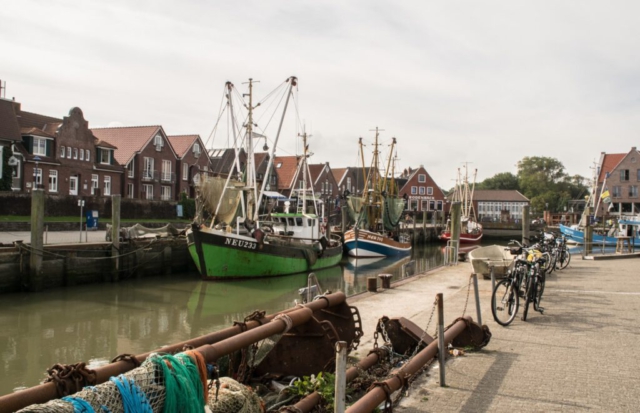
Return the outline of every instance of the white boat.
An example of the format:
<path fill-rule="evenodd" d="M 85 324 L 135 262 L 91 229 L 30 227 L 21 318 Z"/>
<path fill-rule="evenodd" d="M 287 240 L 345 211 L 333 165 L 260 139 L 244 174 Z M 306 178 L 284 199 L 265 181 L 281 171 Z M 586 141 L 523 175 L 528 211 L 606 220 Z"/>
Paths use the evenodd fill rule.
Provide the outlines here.
<path fill-rule="evenodd" d="M 513 266 L 514 260 L 508 249 L 505 250 L 505 246 L 494 245 L 476 248 L 468 253 L 468 257 L 476 274 L 481 274 L 486 279 L 490 279 L 491 269 L 493 267 L 494 274 L 496 278 L 503 278 L 507 273 L 509 269 Z"/>

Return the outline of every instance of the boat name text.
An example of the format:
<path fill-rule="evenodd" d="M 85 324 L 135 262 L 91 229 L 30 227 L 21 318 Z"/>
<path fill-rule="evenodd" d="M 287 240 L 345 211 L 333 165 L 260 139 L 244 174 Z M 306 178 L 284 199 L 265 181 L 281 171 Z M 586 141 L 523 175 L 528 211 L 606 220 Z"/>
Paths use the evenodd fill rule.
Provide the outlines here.
<path fill-rule="evenodd" d="M 225 241 L 225 245 L 229 245 L 244 248 L 253 250 L 257 248 L 257 244 L 258 243 L 241 240 L 234 239 L 230 238 L 226 238 Z"/>

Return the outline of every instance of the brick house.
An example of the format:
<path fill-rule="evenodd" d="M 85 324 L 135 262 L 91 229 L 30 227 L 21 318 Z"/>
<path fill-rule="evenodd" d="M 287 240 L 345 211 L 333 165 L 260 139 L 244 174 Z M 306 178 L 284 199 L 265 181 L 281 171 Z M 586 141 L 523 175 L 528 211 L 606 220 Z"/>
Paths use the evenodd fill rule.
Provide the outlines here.
<path fill-rule="evenodd" d="M 352 194 L 361 194 L 363 189 L 366 178 L 365 175 L 369 173 L 370 168 L 365 168 L 364 175 L 361 167 L 348 167 L 344 168 L 333 168 L 332 172 L 341 196 L 347 189 Z"/>
<path fill-rule="evenodd" d="M 335 200 L 340 195 L 340 191 L 329 164 L 329 162 L 321 164 L 309 164 L 310 180 L 315 194 L 320 196 L 325 202 L 329 203 Z M 302 181 L 302 175 L 298 172 L 298 181 Z"/>
<path fill-rule="evenodd" d="M 177 156 L 176 171 L 176 192 L 179 197 L 181 193 L 185 193 L 190 198 L 195 198 L 194 176 L 204 171 L 209 171 L 210 164 L 208 151 L 204 150 L 204 145 L 199 135 L 177 135 L 175 136 L 168 136 L 168 140 Z"/>
<path fill-rule="evenodd" d="M 398 182 L 404 182 L 399 191 L 399 196 L 403 197 L 407 200 L 407 204 L 406 208 L 411 211 L 419 212 L 426 211 L 442 211 L 445 209 L 446 197 L 440 188 L 431 177 L 422 165 L 415 170 L 409 169 L 405 170 L 398 180 Z"/>
<path fill-rule="evenodd" d="M 116 147 L 115 158 L 125 169 L 122 181 L 123 197 L 137 199 L 175 201 L 179 195 L 176 189 L 176 167 L 178 158 L 172 146 L 167 140 L 167 136 L 161 125 L 148 126 L 101 128 L 92 129 L 93 134 L 98 137 L 101 141 Z"/>
<path fill-rule="evenodd" d="M 276 185 L 277 191 L 287 197 L 290 197 L 293 189 L 296 188 L 296 179 L 298 168 L 298 162 L 300 157 L 296 156 L 275 156 L 274 161 L 273 170 L 275 170 L 277 183 Z"/>
<path fill-rule="evenodd" d="M 121 193 L 121 182 L 122 169 L 114 156 L 115 146 L 99 141 L 91 132 L 80 108 L 72 108 L 63 119 L 22 111 L 20 103 L 15 103 L 14 108 L 21 135 L 21 142 L 13 145 L 13 151 L 16 162 L 12 190 L 19 192 L 29 192 L 36 186 L 47 193 L 83 197 L 94 195 L 108 196 Z M 97 193 L 94 188 L 102 188 L 101 192 Z"/>
<path fill-rule="evenodd" d="M 13 177 L 11 183 L 13 187 L 14 181 L 19 182 L 15 180 L 16 172 L 21 173 L 22 165 L 22 159 L 14 156 L 14 146 L 22 141 L 20 130 L 15 110 L 16 104 L 14 101 L 0 98 L 0 180 L 2 178 L 5 168 L 10 169 Z M 11 157 L 8 161 L 4 159 Z"/>
<path fill-rule="evenodd" d="M 598 169 L 598 180 L 596 194 L 596 202 L 597 204 L 602 192 L 608 190 L 610 195 L 611 202 L 610 206 L 601 201 L 596 212 L 597 216 L 602 216 L 606 214 L 613 216 L 619 216 L 625 214 L 640 214 L 640 199 L 638 195 L 638 189 L 640 185 L 640 153 L 635 146 L 627 153 L 611 154 L 601 153 Z"/>

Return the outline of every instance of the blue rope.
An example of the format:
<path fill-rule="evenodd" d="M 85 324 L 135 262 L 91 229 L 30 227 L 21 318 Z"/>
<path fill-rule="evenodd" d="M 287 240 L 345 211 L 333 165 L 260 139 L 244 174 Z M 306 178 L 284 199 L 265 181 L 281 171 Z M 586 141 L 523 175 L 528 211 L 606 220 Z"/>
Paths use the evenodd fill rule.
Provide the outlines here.
<path fill-rule="evenodd" d="M 95 413 L 93 407 L 86 401 L 82 399 L 68 396 L 62 398 L 62 400 L 66 401 L 72 404 L 74 408 L 74 413 Z"/>
<path fill-rule="evenodd" d="M 117 377 L 111 377 L 110 381 L 116 385 L 120 393 L 122 400 L 125 413 L 154 413 L 145 394 L 135 383 L 133 379 L 128 379 L 122 374 Z"/>

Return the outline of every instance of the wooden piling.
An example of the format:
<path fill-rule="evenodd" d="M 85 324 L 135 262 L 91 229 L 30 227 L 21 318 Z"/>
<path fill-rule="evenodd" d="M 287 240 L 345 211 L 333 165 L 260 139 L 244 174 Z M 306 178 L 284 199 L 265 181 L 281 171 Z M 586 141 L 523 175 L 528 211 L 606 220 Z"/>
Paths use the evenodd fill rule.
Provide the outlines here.
<path fill-rule="evenodd" d="M 44 205 L 44 191 L 34 188 L 32 191 L 31 216 L 31 246 L 28 289 L 33 292 L 41 291 L 43 287 L 43 275 L 42 271 L 43 253 Z"/>
<path fill-rule="evenodd" d="M 461 202 L 453 202 L 451 208 L 451 220 L 450 224 L 451 236 L 451 245 L 457 248 L 450 250 L 449 262 L 451 263 L 456 262 L 457 257 L 456 257 L 459 247 L 460 243 L 461 221 Z"/>
<path fill-rule="evenodd" d="M 591 221 L 592 207 L 586 207 L 584 212 L 586 219 L 584 235 L 584 245 L 585 255 L 591 255 L 593 248 L 593 226 L 591 225 Z"/>
<path fill-rule="evenodd" d="M 112 244 L 113 269 L 112 274 L 112 281 L 118 281 L 120 272 L 120 258 L 119 249 L 120 245 L 119 241 L 120 237 L 120 222 L 121 200 L 121 195 L 111 195 L 112 201 L 112 226 L 111 230 Z"/>
<path fill-rule="evenodd" d="M 522 244 L 528 246 L 530 243 L 530 206 L 528 205 L 523 206 L 522 221 Z"/>

